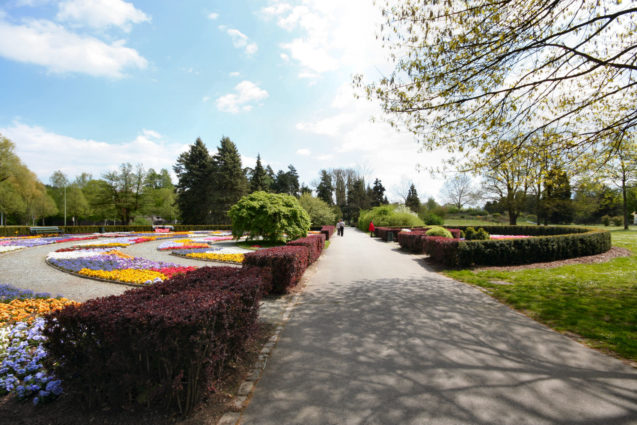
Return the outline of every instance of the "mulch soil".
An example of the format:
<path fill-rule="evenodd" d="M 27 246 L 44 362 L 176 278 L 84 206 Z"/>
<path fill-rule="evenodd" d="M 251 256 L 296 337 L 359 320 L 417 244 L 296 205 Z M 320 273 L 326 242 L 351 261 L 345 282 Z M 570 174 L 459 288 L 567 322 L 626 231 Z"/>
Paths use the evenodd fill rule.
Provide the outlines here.
<path fill-rule="evenodd" d="M 0 399 L 0 424 L 23 425 L 165 425 L 173 424 L 182 425 L 214 425 L 224 413 L 236 410 L 232 403 L 239 386 L 258 357 L 260 351 L 274 331 L 273 325 L 261 324 L 257 333 L 248 343 L 244 354 L 227 366 L 222 381 L 218 384 L 214 393 L 210 393 L 195 411 L 188 417 L 182 417 L 175 413 L 153 410 L 135 410 L 115 409 L 106 407 L 99 409 L 85 410 L 76 401 L 63 395 L 52 403 L 34 407 L 31 402 L 23 402 L 10 395 Z"/>

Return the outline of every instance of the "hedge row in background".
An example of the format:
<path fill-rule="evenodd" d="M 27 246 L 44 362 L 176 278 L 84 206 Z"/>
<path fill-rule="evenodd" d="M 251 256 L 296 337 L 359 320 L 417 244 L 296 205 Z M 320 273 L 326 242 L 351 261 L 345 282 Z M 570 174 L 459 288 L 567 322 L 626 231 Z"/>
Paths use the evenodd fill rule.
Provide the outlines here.
<path fill-rule="evenodd" d="M 178 275 L 162 283 L 126 292 L 122 295 L 95 299 L 80 305 L 65 308 L 48 316 L 45 331 L 49 363 L 64 383 L 65 391 L 76 397 L 89 408 L 100 407 L 104 404 L 115 407 L 135 405 L 159 407 L 175 406 L 182 413 L 189 413 L 199 400 L 205 389 L 213 386 L 226 362 L 239 353 L 256 322 L 259 301 L 267 285 L 263 276 L 263 270 L 250 268 L 205 267 L 184 275 Z"/>
<path fill-rule="evenodd" d="M 398 241 L 401 246 L 413 252 L 423 252 L 416 249 L 417 242 L 410 239 L 423 237 L 427 231 L 431 229 L 431 227 L 421 227 L 419 228 L 410 229 L 410 232 L 402 232 L 403 228 L 379 228 L 375 230 L 375 235 L 388 242 L 389 233 L 393 233 L 393 240 Z M 458 228 L 444 228 L 449 231 L 455 239 L 460 239 L 462 231 Z M 410 245 L 409 247 L 402 245 L 406 243 Z M 411 249 L 413 245 L 415 250 Z M 410 242 L 407 242 L 408 238 Z M 402 239 L 403 243 L 400 243 Z"/>
<path fill-rule="evenodd" d="M 424 253 L 430 255 L 434 261 L 449 267 L 467 267 L 480 265 L 491 266 L 499 266 L 554 261 L 583 256 L 599 254 L 608 251 L 611 247 L 611 234 L 607 231 L 596 229 L 565 227 L 557 228 L 539 227 L 547 231 L 550 235 L 527 238 L 500 240 L 485 240 L 463 241 L 452 239 L 433 237 L 423 237 L 422 248 Z M 497 234 L 507 234 L 511 235 L 517 233 L 502 233 L 502 229 L 495 226 L 488 226 L 487 230 Z M 506 226 L 507 230 L 512 231 L 511 226 Z"/>
<path fill-rule="evenodd" d="M 320 230 L 322 232 L 321 233 L 325 235 L 325 240 L 329 240 L 331 236 L 332 236 L 336 229 L 336 227 L 332 225 L 325 225 L 327 226 L 322 226 Z"/>
<path fill-rule="evenodd" d="M 318 235 L 312 235 L 307 237 L 301 238 L 291 241 L 286 244 L 289 246 L 305 246 L 308 248 L 309 260 L 308 258 L 309 264 L 314 263 L 320 256 L 325 245 L 326 240 L 324 234 Z"/>
<path fill-rule="evenodd" d="M 269 269 L 271 278 L 271 293 L 276 294 L 283 294 L 289 292 L 290 289 L 297 285 L 308 266 L 320 256 L 325 242 L 324 236 L 322 235 L 313 235 L 290 242 L 285 246 L 264 249 L 245 254 L 243 265 L 245 267 L 252 267 L 256 266 Z"/>

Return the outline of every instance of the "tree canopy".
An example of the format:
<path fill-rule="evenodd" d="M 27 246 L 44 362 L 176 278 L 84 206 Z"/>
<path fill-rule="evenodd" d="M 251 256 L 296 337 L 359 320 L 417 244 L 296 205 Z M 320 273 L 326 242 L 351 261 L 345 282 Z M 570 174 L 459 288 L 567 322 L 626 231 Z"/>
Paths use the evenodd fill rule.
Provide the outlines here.
<path fill-rule="evenodd" d="M 481 154 L 503 139 L 512 141 L 499 158 L 508 159 L 522 149 L 528 154 L 540 149 L 537 142 L 549 132 L 559 135 L 542 147 L 552 155 L 565 155 L 568 161 L 607 160 L 625 140 L 623 136 L 637 124 L 636 95 L 637 47 L 636 38 L 637 10 L 632 2 L 587 0 L 517 0 L 507 1 L 479 0 L 432 2 L 417 0 L 386 1 L 383 7 L 384 22 L 379 35 L 394 64 L 394 72 L 368 85 L 360 75 L 355 77 L 355 84 L 364 88 L 369 98 L 378 99 L 393 125 L 404 127 L 416 135 L 426 149 L 444 148 L 452 152 L 474 153 L 486 160 Z"/>

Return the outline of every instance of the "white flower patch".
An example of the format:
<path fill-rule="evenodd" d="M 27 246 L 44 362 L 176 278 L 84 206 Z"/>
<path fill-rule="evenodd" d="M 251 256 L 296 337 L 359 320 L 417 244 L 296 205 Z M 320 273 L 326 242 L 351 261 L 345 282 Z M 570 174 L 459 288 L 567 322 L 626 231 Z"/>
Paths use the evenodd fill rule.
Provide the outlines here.
<path fill-rule="evenodd" d="M 111 250 L 108 248 L 97 248 L 93 249 L 86 249 L 70 251 L 60 252 L 51 252 L 47 254 L 47 259 L 72 259 L 98 255 L 105 252 Z"/>
<path fill-rule="evenodd" d="M 20 250 L 26 248 L 22 246 L 14 246 L 8 245 L 10 246 L 0 246 L 0 253 L 1 253 Z"/>

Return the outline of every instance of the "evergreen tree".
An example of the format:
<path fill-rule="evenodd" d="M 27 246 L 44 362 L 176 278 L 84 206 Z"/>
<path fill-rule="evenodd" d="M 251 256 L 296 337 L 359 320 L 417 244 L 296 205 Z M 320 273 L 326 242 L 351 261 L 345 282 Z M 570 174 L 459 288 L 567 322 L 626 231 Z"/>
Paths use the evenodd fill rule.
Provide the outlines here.
<path fill-rule="evenodd" d="M 173 168 L 177 176 L 178 180 L 176 188 L 176 201 L 181 214 L 183 224 L 203 224 L 208 222 L 209 214 L 211 159 L 208 150 L 199 137 L 188 151 L 180 154 Z"/>
<path fill-rule="evenodd" d="M 346 220 L 355 223 L 357 222 L 360 214 L 360 210 L 369 208 L 370 204 L 365 186 L 364 179 L 360 178 L 352 178 L 348 178 L 349 181 L 347 197 L 347 205 L 343 210 Z"/>
<path fill-rule="evenodd" d="M 343 170 L 334 170 L 335 190 L 336 205 L 343 211 L 347 204 L 347 199 L 346 184 L 345 175 Z"/>
<path fill-rule="evenodd" d="M 305 184 L 301 184 L 300 193 L 300 195 L 302 195 L 306 194 L 311 196 L 312 194 L 312 189 L 306 185 Z"/>
<path fill-rule="evenodd" d="M 228 137 L 223 137 L 220 142 L 217 152 L 212 159 L 212 183 L 210 193 L 210 202 L 209 207 L 213 224 L 225 224 L 230 222 L 229 218 L 227 214 L 231 207 L 248 192 L 248 182 L 243 170 L 240 155 L 236 146 Z"/>
<path fill-rule="evenodd" d="M 267 184 L 267 175 L 266 171 L 262 165 L 260 157 L 260 154 L 258 154 L 255 168 L 253 170 L 250 182 L 250 192 L 261 191 L 268 191 L 269 187 Z"/>
<path fill-rule="evenodd" d="M 295 167 L 291 163 L 288 167 L 288 173 L 287 171 L 288 176 L 289 190 L 287 193 L 298 198 L 300 195 L 300 185 L 298 173 Z"/>
<path fill-rule="evenodd" d="M 334 188 L 332 184 L 332 176 L 325 170 L 320 170 L 320 182 L 317 187 L 317 197 L 325 202 L 329 205 L 334 205 L 333 196 Z"/>
<path fill-rule="evenodd" d="M 405 200 L 405 205 L 413 211 L 418 212 L 420 208 L 420 202 L 417 193 L 416 189 L 413 183 L 410 186 L 407 196 Z"/>
<path fill-rule="evenodd" d="M 376 178 L 373 185 L 371 196 L 371 206 L 379 206 L 383 204 L 387 204 L 384 194 L 386 190 L 379 179 Z"/>
<path fill-rule="evenodd" d="M 276 175 L 270 165 L 267 165 L 265 169 L 266 173 L 266 180 L 265 178 L 266 183 L 267 191 L 271 192 L 274 191 L 274 188 L 276 180 Z"/>
<path fill-rule="evenodd" d="M 571 198 L 571 189 L 569 180 L 565 171 L 556 166 L 549 171 L 544 187 L 543 195 L 541 203 L 541 213 L 545 224 L 551 223 L 560 224 L 568 224 L 572 222 L 574 215 L 573 204 Z"/>

